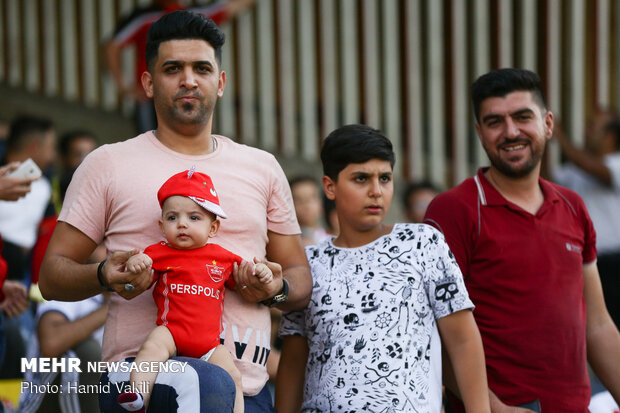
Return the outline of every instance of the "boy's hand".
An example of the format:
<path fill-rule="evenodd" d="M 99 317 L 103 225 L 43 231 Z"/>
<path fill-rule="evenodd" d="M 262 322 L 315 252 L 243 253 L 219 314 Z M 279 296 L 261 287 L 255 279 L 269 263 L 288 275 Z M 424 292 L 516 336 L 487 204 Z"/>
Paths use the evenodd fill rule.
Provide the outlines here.
<path fill-rule="evenodd" d="M 147 254 L 142 253 L 131 256 L 127 261 L 126 266 L 127 270 L 135 274 L 137 274 L 143 271 L 150 270 L 153 262 L 151 258 Z"/>

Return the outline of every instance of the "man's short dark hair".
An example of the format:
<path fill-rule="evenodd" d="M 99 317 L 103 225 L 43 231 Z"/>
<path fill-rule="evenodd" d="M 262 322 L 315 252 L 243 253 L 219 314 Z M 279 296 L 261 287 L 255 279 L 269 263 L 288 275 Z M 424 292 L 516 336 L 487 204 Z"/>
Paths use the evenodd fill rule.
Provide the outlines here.
<path fill-rule="evenodd" d="M 481 76 L 472 84 L 471 93 L 475 118 L 479 122 L 480 109 L 482 102 L 486 99 L 492 97 L 503 97 L 515 91 L 527 91 L 531 92 L 534 99 L 542 109 L 546 109 L 546 103 L 539 76 L 535 73 L 529 70 L 510 68 L 504 68 L 489 72 Z"/>
<path fill-rule="evenodd" d="M 20 150 L 26 146 L 32 139 L 42 139 L 45 133 L 46 133 L 53 129 L 53 124 L 51 120 L 44 118 L 28 115 L 20 115 L 11 122 L 9 133 L 7 140 L 6 150 L 8 153 Z"/>
<path fill-rule="evenodd" d="M 377 130 L 365 125 L 356 124 L 341 127 L 333 131 L 327 136 L 323 142 L 321 152 L 321 158 L 324 174 L 336 182 L 338 175 L 347 165 L 354 163 L 363 163 L 373 159 L 379 159 L 389 161 L 392 167 L 395 165 L 395 156 L 393 150 L 392 143 L 382 134 Z"/>
<path fill-rule="evenodd" d="M 145 55 L 148 70 L 152 73 L 153 65 L 157 57 L 160 44 L 165 41 L 174 40 L 197 39 L 206 41 L 213 47 L 217 64 L 221 65 L 222 47 L 225 41 L 225 35 L 217 25 L 210 19 L 203 15 L 183 10 L 179 10 L 166 14 L 151 25 L 148 31 Z"/>

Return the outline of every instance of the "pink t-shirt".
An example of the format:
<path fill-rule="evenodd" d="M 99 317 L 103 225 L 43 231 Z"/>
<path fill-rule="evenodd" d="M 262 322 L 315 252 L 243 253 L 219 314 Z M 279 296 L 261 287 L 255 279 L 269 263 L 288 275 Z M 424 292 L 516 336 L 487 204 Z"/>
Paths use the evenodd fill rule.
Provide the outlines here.
<path fill-rule="evenodd" d="M 248 260 L 254 257 L 266 257 L 267 230 L 282 234 L 299 234 L 300 230 L 296 220 L 292 198 L 286 177 L 276 159 L 269 153 L 247 146 L 238 144 L 225 137 L 217 136 L 217 148 L 213 153 L 197 156 L 186 155 L 175 152 L 160 143 L 150 131 L 127 141 L 102 146 L 90 154 L 77 170 L 69 187 L 59 218 L 77 228 L 96 243 L 104 242 L 108 251 L 139 249 L 164 240 L 157 223 L 162 213 L 156 195 L 161 185 L 172 175 L 196 166 L 196 170 L 208 174 L 212 179 L 220 197 L 221 206 L 230 218 L 223 220 L 218 234 L 212 241 Z M 236 364 L 243 376 L 244 394 L 253 395 L 262 389 L 268 378 L 265 366 L 270 349 L 270 317 L 268 308 L 260 304 L 245 302 L 234 290 L 227 294 L 224 306 L 222 339 L 236 359 Z M 134 356 L 147 335 L 155 326 L 156 310 L 151 293 L 147 292 L 129 301 L 115 294 L 111 298 L 103 342 L 103 360 L 117 361 L 126 357 Z"/>

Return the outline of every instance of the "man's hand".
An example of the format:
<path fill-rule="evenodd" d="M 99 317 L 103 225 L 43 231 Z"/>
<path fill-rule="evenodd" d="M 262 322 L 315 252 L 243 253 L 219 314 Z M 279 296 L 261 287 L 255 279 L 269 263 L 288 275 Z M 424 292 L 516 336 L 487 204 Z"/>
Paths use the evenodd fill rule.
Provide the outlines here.
<path fill-rule="evenodd" d="M 233 271 L 233 276 L 237 285 L 237 290 L 246 301 L 251 302 L 257 302 L 265 300 L 278 294 L 283 289 L 282 274 L 282 268 L 279 264 L 265 260 L 261 260 L 255 257 L 253 262 L 243 261 L 239 266 L 235 263 Z M 264 266 L 272 275 L 272 279 L 268 282 L 263 282 L 260 277 L 255 274 Z M 266 275 L 264 279 L 268 278 Z"/>
<path fill-rule="evenodd" d="M 536 413 L 529 409 L 516 406 L 509 406 L 500 401 L 498 397 L 490 390 L 489 393 L 491 404 L 491 412 L 494 413 Z"/>
<path fill-rule="evenodd" d="M 31 183 L 36 179 L 22 178 L 17 178 L 9 176 L 8 173 L 14 170 L 20 165 L 19 161 L 0 167 L 0 200 L 11 201 L 16 201 L 30 192 L 31 188 Z"/>
<path fill-rule="evenodd" d="M 129 251 L 119 251 L 112 253 L 103 266 L 102 271 L 102 278 L 104 283 L 124 298 L 128 300 L 136 297 L 151 286 L 152 278 L 152 270 L 149 268 L 137 273 L 126 270 L 126 265 L 129 258 L 139 253 L 136 249 Z M 125 286 L 131 284 L 134 288 L 129 292 Z"/>
<path fill-rule="evenodd" d="M 0 310 L 9 317 L 15 317 L 24 312 L 29 307 L 30 303 L 27 297 L 27 292 L 26 287 L 21 283 L 16 281 L 6 280 L 2 289 L 5 295 L 5 300 L 0 303 Z"/>

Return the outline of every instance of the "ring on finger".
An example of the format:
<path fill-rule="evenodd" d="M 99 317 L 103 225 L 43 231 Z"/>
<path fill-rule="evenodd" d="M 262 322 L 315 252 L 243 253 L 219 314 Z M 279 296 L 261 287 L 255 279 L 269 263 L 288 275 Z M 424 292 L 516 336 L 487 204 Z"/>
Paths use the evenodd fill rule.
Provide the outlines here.
<path fill-rule="evenodd" d="M 240 288 L 242 289 L 246 289 L 247 287 L 247 285 L 244 285 Z"/>
<path fill-rule="evenodd" d="M 125 283 L 124 287 L 125 291 L 131 292 L 132 291 L 136 288 L 135 287 L 133 284 L 129 283 Z"/>

